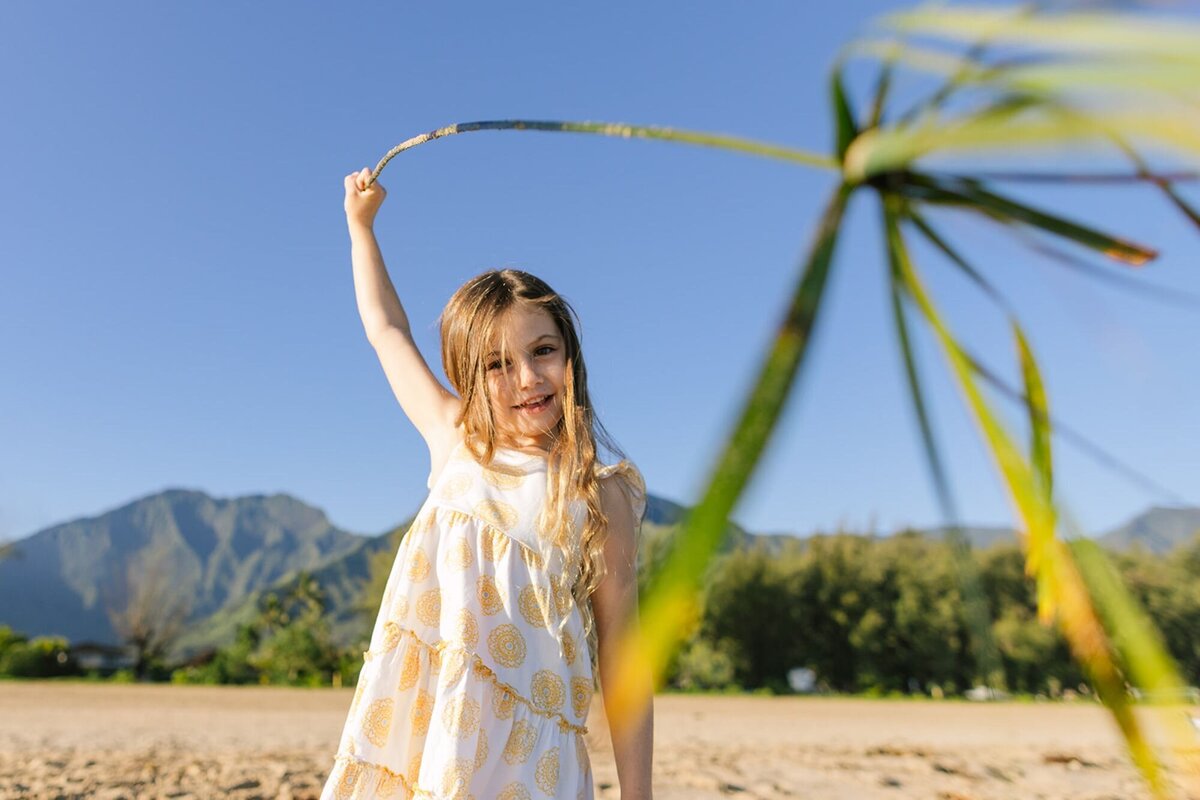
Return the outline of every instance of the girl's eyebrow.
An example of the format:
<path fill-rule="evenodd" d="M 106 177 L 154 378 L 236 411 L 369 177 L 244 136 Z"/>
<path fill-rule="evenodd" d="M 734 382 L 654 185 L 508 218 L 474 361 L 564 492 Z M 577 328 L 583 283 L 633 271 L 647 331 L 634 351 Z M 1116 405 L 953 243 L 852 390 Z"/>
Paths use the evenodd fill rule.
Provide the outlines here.
<path fill-rule="evenodd" d="M 553 334 L 543 334 L 530 342 L 529 347 L 531 347 L 543 339 L 549 339 L 556 342 L 560 341 L 560 336 Z M 490 358 L 499 354 L 495 351 L 491 351 L 485 358 Z"/>

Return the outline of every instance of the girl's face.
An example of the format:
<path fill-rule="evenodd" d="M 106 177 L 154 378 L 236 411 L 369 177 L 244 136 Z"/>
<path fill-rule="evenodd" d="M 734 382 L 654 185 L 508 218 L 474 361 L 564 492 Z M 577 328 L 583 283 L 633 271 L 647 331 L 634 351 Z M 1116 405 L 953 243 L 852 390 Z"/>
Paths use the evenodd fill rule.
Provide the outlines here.
<path fill-rule="evenodd" d="M 498 324 L 506 337 L 510 359 L 506 364 L 499 352 L 499 331 L 484 361 L 492 410 L 501 440 L 498 444 L 518 449 L 535 448 L 549 451 L 553 442 L 553 431 L 562 417 L 562 397 L 566 371 L 564 343 L 551 314 L 540 308 L 530 309 L 519 305 L 511 308 Z"/>

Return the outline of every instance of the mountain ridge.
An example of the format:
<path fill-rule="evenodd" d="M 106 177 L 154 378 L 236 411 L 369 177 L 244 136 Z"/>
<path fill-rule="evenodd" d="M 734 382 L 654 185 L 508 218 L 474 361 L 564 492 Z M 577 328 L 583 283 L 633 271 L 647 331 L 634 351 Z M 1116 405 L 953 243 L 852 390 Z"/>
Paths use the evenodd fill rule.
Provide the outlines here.
<path fill-rule="evenodd" d="M 10 542 L 10 554 L 0 561 L 0 622 L 28 636 L 61 635 L 72 641 L 116 642 L 118 638 L 111 618 L 136 590 L 140 576 L 157 570 L 166 577 L 176 596 L 189 600 L 186 630 L 177 643 L 177 656 L 231 641 L 238 623 L 253 618 L 259 599 L 269 591 L 282 592 L 304 571 L 317 577 L 327 595 L 333 637 L 341 646 L 362 638 L 365 622 L 360 603 L 373 558 L 393 544 L 393 536 L 407 529 L 409 521 L 372 536 L 351 532 L 333 525 L 324 511 L 284 491 L 218 498 L 193 487 L 168 487 L 133 499 L 95 515 L 78 517 Z M 1159 555 L 1186 541 L 1200 529 L 1200 508 L 1155 506 L 1094 538 L 1116 552 L 1140 547 Z M 648 548 L 661 555 L 663 543 L 677 532 L 689 509 L 677 502 L 652 494 L 648 495 L 645 532 Z M 732 520 L 723 551 L 758 546 L 777 554 L 793 548 L 802 549 L 808 538 L 785 532 L 755 534 Z M 980 548 L 1018 539 L 1014 529 L 998 526 L 963 526 L 968 542 Z M 930 536 L 945 537 L 944 526 L 917 531 Z"/>

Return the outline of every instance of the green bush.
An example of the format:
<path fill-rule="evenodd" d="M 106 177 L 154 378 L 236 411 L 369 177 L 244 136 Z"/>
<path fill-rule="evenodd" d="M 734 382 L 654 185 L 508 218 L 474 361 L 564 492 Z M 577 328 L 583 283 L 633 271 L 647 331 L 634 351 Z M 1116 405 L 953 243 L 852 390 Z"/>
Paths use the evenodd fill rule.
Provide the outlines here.
<path fill-rule="evenodd" d="M 10 641 L 0 654 L 0 673 L 16 677 L 37 678 L 77 675 L 80 671 L 76 662 L 69 654 L 69 642 L 63 637 L 37 637 L 28 641 Z"/>
<path fill-rule="evenodd" d="M 726 639 L 716 646 L 701 638 L 694 638 L 681 649 L 672 684 L 685 691 L 724 690 L 730 688 L 738 688 L 734 678 L 734 660 L 729 652 L 730 646 Z"/>

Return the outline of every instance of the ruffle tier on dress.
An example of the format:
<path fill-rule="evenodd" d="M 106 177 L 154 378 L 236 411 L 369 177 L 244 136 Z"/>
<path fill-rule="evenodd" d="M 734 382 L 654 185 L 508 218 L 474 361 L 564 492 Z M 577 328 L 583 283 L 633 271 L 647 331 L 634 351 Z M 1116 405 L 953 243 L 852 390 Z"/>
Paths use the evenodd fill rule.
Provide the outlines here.
<path fill-rule="evenodd" d="M 452 799 L 593 798 L 592 775 L 584 736 L 596 682 L 580 613 L 571 594 L 554 588 L 562 567 L 561 554 L 539 542 L 535 519 L 545 496 L 545 460 L 502 448 L 489 468 L 476 463 L 460 442 L 398 548 L 330 776 L 321 800 L 395 797 Z M 634 488 L 635 512 L 639 521 L 645 509 L 644 482 L 630 461 L 596 468 L 599 476 L 622 472 Z M 576 524 L 582 524 L 583 504 L 573 506 Z"/>

